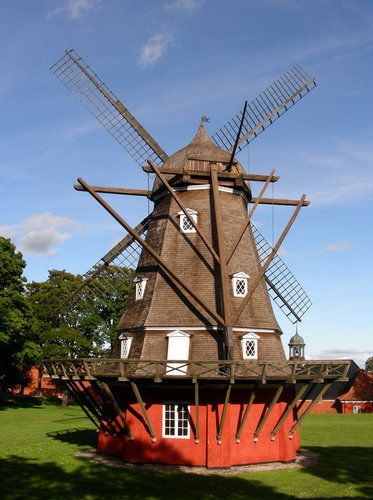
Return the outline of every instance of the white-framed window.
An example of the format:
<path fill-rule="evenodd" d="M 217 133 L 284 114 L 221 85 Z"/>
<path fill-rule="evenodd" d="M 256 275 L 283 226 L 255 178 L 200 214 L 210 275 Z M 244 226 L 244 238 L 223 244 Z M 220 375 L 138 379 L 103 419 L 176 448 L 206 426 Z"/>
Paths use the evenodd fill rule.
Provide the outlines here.
<path fill-rule="evenodd" d="M 247 295 L 248 291 L 248 285 L 249 275 L 243 272 L 239 272 L 232 275 L 232 283 L 233 293 L 234 297 L 244 297 Z"/>
<path fill-rule="evenodd" d="M 242 336 L 241 341 L 242 351 L 243 355 L 243 359 L 258 359 L 258 342 L 259 336 L 253 333 L 254 332 L 250 332 Z"/>
<path fill-rule="evenodd" d="M 361 406 L 359 405 L 353 405 L 353 413 L 356 414 L 361 413 Z"/>
<path fill-rule="evenodd" d="M 190 409 L 187 403 L 165 403 L 163 406 L 163 438 L 172 438 L 189 439 L 190 435 Z"/>
<path fill-rule="evenodd" d="M 197 232 L 190 220 L 185 214 L 183 211 L 178 212 L 178 214 L 180 218 L 180 228 L 182 232 L 187 233 L 193 233 Z M 198 212 L 194 210 L 187 208 L 188 215 L 192 218 L 195 224 L 197 224 L 198 220 Z"/>
<path fill-rule="evenodd" d="M 168 341 L 167 360 L 184 360 L 187 362 L 189 358 L 190 335 L 181 331 L 174 331 L 167 335 Z M 187 371 L 187 363 L 177 363 L 167 363 L 167 375 L 185 375 Z"/>
<path fill-rule="evenodd" d="M 120 358 L 123 359 L 127 359 L 129 355 L 131 345 L 132 341 L 132 337 L 130 337 L 126 334 L 123 334 L 119 336 L 120 344 Z"/>
<path fill-rule="evenodd" d="M 135 298 L 136 300 L 140 300 L 143 298 L 148 278 L 142 276 L 138 276 L 134 279 L 135 287 Z"/>

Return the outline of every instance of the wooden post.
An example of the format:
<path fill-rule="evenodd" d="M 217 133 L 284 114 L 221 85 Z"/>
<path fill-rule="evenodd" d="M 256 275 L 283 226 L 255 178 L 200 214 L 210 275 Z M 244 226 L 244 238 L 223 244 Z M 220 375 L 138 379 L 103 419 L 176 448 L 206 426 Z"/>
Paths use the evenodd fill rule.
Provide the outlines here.
<path fill-rule="evenodd" d="M 107 203 L 94 191 L 91 188 L 83 179 L 78 178 L 78 181 L 98 202 L 116 221 L 126 229 L 141 246 L 146 249 L 149 253 L 163 269 L 168 275 L 175 285 L 179 285 L 178 288 L 183 290 L 199 304 L 211 316 L 217 321 L 223 325 L 225 325 L 224 319 L 217 313 L 209 308 L 209 306 L 201 299 L 185 284 L 184 280 L 180 279 L 170 268 L 165 262 L 153 249 L 147 242 L 143 240 L 125 220 Z"/>
<path fill-rule="evenodd" d="M 155 443 L 157 438 L 156 439 L 156 434 L 152 425 L 148 414 L 144 404 L 137 386 L 132 380 L 130 383 L 133 390 L 138 403 L 140 407 L 147 425 L 150 434 L 152 439 L 152 442 Z"/>
<path fill-rule="evenodd" d="M 196 427 L 195 434 L 195 443 L 198 444 L 200 436 L 199 435 L 199 385 L 197 381 L 194 383 L 195 395 L 195 429 Z"/>
<path fill-rule="evenodd" d="M 226 414 L 229 402 L 230 395 L 232 387 L 232 384 L 229 384 L 226 392 L 224 405 L 217 436 L 217 443 L 220 445 L 222 441 L 222 435 L 226 417 Z"/>
<path fill-rule="evenodd" d="M 254 433 L 254 442 L 258 441 L 260 433 L 262 429 L 269 417 L 282 392 L 283 392 L 284 386 L 285 385 L 280 385 L 277 390 L 265 414 L 262 418 L 257 427 Z"/>
<path fill-rule="evenodd" d="M 211 179 L 214 210 L 217 239 L 217 247 L 220 261 L 219 268 L 219 273 L 221 293 L 221 297 L 222 315 L 224 319 L 224 332 L 226 352 L 226 359 L 233 359 L 233 344 L 231 322 L 230 306 L 229 302 L 228 275 L 225 253 L 225 246 L 223 233 L 222 220 L 217 171 L 211 168 Z"/>
<path fill-rule="evenodd" d="M 254 283 L 250 288 L 249 292 L 241 306 L 234 320 L 233 324 L 237 324 L 236 323 L 252 296 L 264 275 L 269 266 L 276 254 L 285 238 L 296 218 L 302 206 L 305 199 L 306 195 L 303 195 L 299 201 L 297 206 L 289 221 L 281 234 L 279 238 L 265 262 L 258 275 Z"/>
<path fill-rule="evenodd" d="M 236 437 L 236 443 L 240 443 L 240 441 L 243 429 L 250 411 L 252 405 L 256 395 L 254 387 L 250 394 L 249 400 L 247 405 L 245 411 L 238 428 L 237 430 Z"/>
<path fill-rule="evenodd" d="M 292 402 L 284 412 L 280 419 L 276 425 L 273 429 L 271 433 L 271 441 L 275 440 L 275 437 L 277 433 L 290 413 L 292 411 L 296 404 L 306 391 L 308 388 L 310 384 L 305 383 L 296 394 Z"/>
<path fill-rule="evenodd" d="M 328 390 L 331 385 L 331 383 L 327 383 L 322 388 L 317 396 L 302 414 L 297 421 L 293 426 L 289 432 L 289 438 L 292 439 L 296 429 L 301 423 L 306 416 L 313 408 L 322 397 L 327 390 Z"/>

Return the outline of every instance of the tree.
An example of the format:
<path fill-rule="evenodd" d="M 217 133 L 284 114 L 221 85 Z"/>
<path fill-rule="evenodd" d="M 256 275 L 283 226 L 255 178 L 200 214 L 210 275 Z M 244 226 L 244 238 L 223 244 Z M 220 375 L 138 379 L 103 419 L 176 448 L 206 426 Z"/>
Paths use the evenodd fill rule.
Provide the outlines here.
<path fill-rule="evenodd" d="M 369 373 L 373 373 L 373 356 L 372 356 L 368 358 L 365 363 L 365 370 Z"/>
<path fill-rule="evenodd" d="M 0 236 L 0 384 L 3 388 L 26 382 L 28 369 L 41 358 L 41 350 L 37 342 L 37 337 L 30 309 L 24 295 L 25 284 L 26 280 L 23 276 L 23 271 L 26 265 L 22 255 L 8 239 Z"/>

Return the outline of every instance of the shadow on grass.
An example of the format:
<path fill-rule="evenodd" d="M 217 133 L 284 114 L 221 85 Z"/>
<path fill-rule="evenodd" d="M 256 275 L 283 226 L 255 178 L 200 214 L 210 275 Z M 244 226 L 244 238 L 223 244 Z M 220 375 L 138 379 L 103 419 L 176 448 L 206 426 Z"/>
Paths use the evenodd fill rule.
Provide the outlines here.
<path fill-rule="evenodd" d="M 319 462 L 316 466 L 304 469 L 302 473 L 312 475 L 333 483 L 339 484 L 341 488 L 341 493 L 343 494 L 344 485 L 352 484 L 364 497 L 373 498 L 373 447 L 341 447 L 336 446 L 332 447 L 308 447 L 309 450 L 320 454 Z"/>
<path fill-rule="evenodd" d="M 0 410 L 3 410 L 19 408 L 37 408 L 37 407 L 41 408 L 43 404 L 43 398 L 39 397 L 18 395 L 13 395 L 4 393 L 0 393 Z"/>
<path fill-rule="evenodd" d="M 65 430 L 47 433 L 47 436 L 62 442 L 82 446 L 89 446 L 95 448 L 97 444 L 97 433 L 95 429 L 87 429 L 73 428 Z"/>

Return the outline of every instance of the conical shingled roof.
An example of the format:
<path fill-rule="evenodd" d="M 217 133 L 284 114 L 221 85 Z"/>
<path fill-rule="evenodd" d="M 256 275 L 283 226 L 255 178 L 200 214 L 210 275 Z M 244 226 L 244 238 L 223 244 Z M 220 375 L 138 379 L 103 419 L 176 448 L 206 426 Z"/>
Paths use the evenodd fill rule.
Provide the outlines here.
<path fill-rule="evenodd" d="M 176 152 L 167 159 L 161 168 L 172 168 L 172 169 L 180 172 L 180 174 L 184 173 L 184 169 L 187 165 L 189 160 L 198 160 L 202 162 L 218 162 L 226 164 L 230 162 L 231 154 L 215 145 L 207 133 L 202 122 L 198 128 L 197 132 L 191 142 L 186 146 Z M 241 173 L 245 173 L 244 168 L 234 159 L 235 170 Z M 157 191 L 162 184 L 157 177 L 154 182 L 153 193 Z M 167 175 L 169 181 L 174 175 Z"/>

